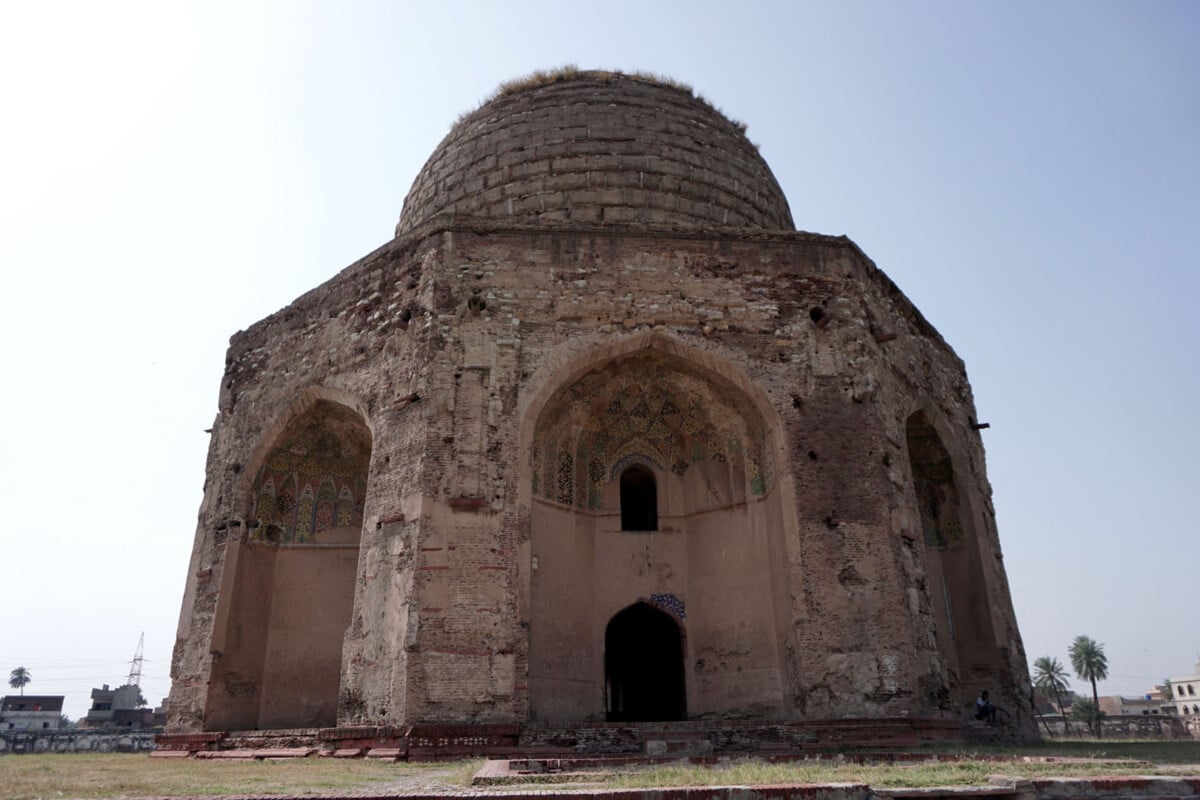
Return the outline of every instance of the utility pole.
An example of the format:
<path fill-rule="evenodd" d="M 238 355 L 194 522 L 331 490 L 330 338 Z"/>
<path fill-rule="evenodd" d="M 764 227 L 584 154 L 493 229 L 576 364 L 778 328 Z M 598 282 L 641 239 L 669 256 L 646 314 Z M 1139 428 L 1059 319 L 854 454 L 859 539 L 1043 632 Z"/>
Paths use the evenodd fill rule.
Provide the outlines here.
<path fill-rule="evenodd" d="M 131 668 L 127 680 L 127 685 L 139 686 L 142 672 L 144 637 L 144 631 L 140 636 L 136 651 L 131 663 Z"/>

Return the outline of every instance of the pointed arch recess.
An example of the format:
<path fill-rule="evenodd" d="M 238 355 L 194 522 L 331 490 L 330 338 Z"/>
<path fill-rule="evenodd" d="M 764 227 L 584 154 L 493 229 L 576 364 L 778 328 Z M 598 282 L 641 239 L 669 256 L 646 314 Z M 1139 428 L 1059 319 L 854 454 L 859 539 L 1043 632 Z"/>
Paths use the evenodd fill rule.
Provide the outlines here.
<path fill-rule="evenodd" d="M 343 639 L 351 618 L 373 435 L 360 405 L 341 393 L 315 386 L 297 399 L 266 433 L 251 459 L 238 492 L 248 523 L 245 539 L 227 542 L 212 645 L 213 658 L 204 728 L 211 730 L 325 727 L 335 725 L 342 670 Z"/>
<path fill-rule="evenodd" d="M 936 644 L 947 673 L 952 705 L 967 706 L 980 691 L 994 687 L 1000 681 L 992 666 L 1003 662 L 996 642 L 988 577 L 983 567 L 984 541 L 966 484 L 960 458 L 956 458 L 953 435 L 934 407 L 923 402 L 905 419 L 904 432 L 912 482 L 912 500 L 919 521 L 926 573 L 925 584 L 934 623 Z"/>
<path fill-rule="evenodd" d="M 602 720 L 606 717 L 605 629 L 610 617 L 635 597 L 672 596 L 688 603 L 690 625 L 686 647 L 708 653 L 738 651 L 737 659 L 706 658 L 689 651 L 684 660 L 687 713 L 780 714 L 783 706 L 782 661 L 790 621 L 788 531 L 796 532 L 795 502 L 790 479 L 782 471 L 782 422 L 765 393 L 732 362 L 659 333 L 633 335 L 557 361 L 520 410 L 521 474 L 518 494 L 521 503 L 520 614 L 529 627 L 529 717 L 551 723 Z M 620 477 L 631 467 L 643 468 L 656 486 L 657 531 L 622 532 Z"/>

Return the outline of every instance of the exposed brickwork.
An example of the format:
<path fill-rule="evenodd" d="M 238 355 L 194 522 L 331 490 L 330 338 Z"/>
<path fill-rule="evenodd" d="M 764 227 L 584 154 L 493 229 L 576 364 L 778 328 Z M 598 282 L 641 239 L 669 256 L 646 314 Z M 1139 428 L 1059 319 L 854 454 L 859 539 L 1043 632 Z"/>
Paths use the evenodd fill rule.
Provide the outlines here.
<path fill-rule="evenodd" d="M 684 90 L 629 76 L 607 74 L 547 85 L 501 97 L 464 118 L 435 150 L 409 191 L 397 230 L 399 235 L 443 211 L 511 220 L 532 219 L 616 224 L 649 223 L 739 227 L 791 230 L 792 222 L 787 203 L 769 168 L 738 126 Z"/>
<path fill-rule="evenodd" d="M 750 720 L 750 728 L 831 718 L 944 720 L 955 732 L 978 688 L 988 688 L 1008 711 L 1015 736 L 1034 736 L 1024 655 L 1008 593 L 971 392 L 960 360 L 889 279 L 847 239 L 794 232 L 778 187 L 737 128 L 677 90 L 640 81 L 583 79 L 505 96 L 472 115 L 443 143 L 413 187 L 397 238 L 231 341 L 173 667 L 171 730 L 212 728 L 218 693 L 225 712 L 270 681 L 220 666 L 261 657 L 226 634 L 246 621 L 233 589 L 255 558 L 278 585 L 296 554 L 254 537 L 255 477 L 292 422 L 334 403 L 362 420 L 371 441 L 351 620 L 344 637 L 298 643 L 342 655 L 337 725 L 367 729 L 416 723 L 529 724 L 565 730 L 605 719 L 604 625 L 622 606 L 668 596 L 683 638 L 688 715 L 713 721 Z M 504 212 L 474 189 L 457 196 L 450 174 L 470 175 L 471 153 L 500 147 L 499 131 L 525 142 L 522 154 L 568 140 L 572 148 L 622 137 L 575 130 L 577 113 L 607 133 L 625 126 L 659 165 L 688 151 L 679 136 L 702 136 L 708 168 L 747 170 L 746 178 L 707 187 L 710 208 L 743 209 L 733 221 L 703 213 L 615 220 Z M 659 487 L 659 530 L 652 534 L 621 533 L 615 474 L 630 462 L 652 470 Z M 933 517 L 917 496 L 921 486 L 955 488 Z M 349 734 L 336 737 L 344 747 L 399 746 Z M 913 429 L 940 443 L 925 456 L 910 447 Z M 935 518 L 955 536 L 929 539 L 922 528 Z M 586 393 L 615 391 L 602 410 Z M 565 493 L 544 491 L 552 470 Z M 657 123 L 639 109 L 657 107 Z"/>

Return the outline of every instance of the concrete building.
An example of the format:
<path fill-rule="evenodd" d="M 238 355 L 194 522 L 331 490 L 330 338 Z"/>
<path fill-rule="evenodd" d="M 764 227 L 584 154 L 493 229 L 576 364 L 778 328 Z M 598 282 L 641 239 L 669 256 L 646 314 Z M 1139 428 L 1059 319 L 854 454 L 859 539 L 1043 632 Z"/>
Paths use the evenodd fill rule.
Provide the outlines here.
<path fill-rule="evenodd" d="M 64 696 L 11 695 L 0 698 L 0 730 L 56 730 L 62 726 L 62 712 Z"/>
<path fill-rule="evenodd" d="M 1137 697 L 1111 696 L 1100 696 L 1099 701 L 1100 710 L 1109 717 L 1148 715 L 1157 715 L 1161 713 L 1162 702 L 1148 695 Z"/>
<path fill-rule="evenodd" d="M 139 686 L 128 683 L 111 690 L 108 684 L 103 684 L 102 688 L 93 688 L 91 692 L 92 705 L 81 723 L 89 727 L 151 727 L 154 712 L 147 708 Z"/>
<path fill-rule="evenodd" d="M 1195 717 L 1200 720 L 1200 662 L 1197 662 L 1195 674 L 1172 676 L 1168 678 L 1173 695 L 1168 701 L 1173 705 L 1175 713 L 1182 717 Z"/>
<path fill-rule="evenodd" d="M 457 124 L 416 176 L 392 240 L 230 342 L 173 663 L 168 728 L 175 732 L 451 724 L 516 726 L 524 743 L 539 730 L 646 721 L 755 724 L 843 720 L 958 726 L 983 688 L 1008 710 L 1013 735 L 1035 736 L 1025 656 L 1009 596 L 976 411 L 962 361 L 890 279 L 850 239 L 799 232 L 771 170 L 739 126 L 682 87 L 636 76 L 570 72 L 513 84 Z"/>

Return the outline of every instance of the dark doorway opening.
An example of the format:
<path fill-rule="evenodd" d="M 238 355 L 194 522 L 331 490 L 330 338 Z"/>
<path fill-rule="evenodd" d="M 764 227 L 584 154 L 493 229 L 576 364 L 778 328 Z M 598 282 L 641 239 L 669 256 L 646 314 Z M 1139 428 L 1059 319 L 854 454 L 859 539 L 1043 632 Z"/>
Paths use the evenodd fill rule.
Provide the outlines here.
<path fill-rule="evenodd" d="M 657 531 L 657 494 L 654 476 L 648 469 L 640 466 L 631 466 L 620 475 L 620 495 L 622 531 Z"/>
<path fill-rule="evenodd" d="M 605 633 L 605 662 L 608 721 L 669 721 L 686 719 L 686 698 L 684 676 L 682 631 L 675 620 L 666 613 L 640 601 L 621 611 L 610 620 Z"/>

